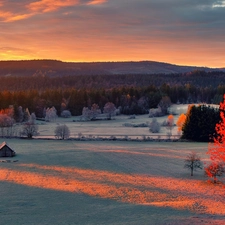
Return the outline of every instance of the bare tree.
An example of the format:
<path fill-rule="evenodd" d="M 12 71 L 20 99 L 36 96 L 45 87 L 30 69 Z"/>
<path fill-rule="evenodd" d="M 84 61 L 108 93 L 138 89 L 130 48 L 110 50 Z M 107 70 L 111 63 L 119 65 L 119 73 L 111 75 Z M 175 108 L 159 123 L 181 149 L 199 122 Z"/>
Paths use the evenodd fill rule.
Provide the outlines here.
<path fill-rule="evenodd" d="M 70 135 L 70 131 L 68 127 L 65 125 L 60 125 L 56 127 L 55 132 L 55 137 L 58 139 L 68 139 Z"/>
<path fill-rule="evenodd" d="M 184 168 L 186 168 L 190 170 L 191 170 L 191 176 L 193 176 L 193 171 L 198 169 L 202 169 L 203 167 L 200 157 L 194 152 L 192 152 L 189 154 L 188 155 L 185 160 L 185 163 Z"/>
<path fill-rule="evenodd" d="M 24 124 L 21 132 L 21 135 L 26 136 L 26 137 L 31 139 L 32 138 L 38 134 L 38 126 L 35 124 L 31 122 L 28 122 Z"/>
<path fill-rule="evenodd" d="M 205 168 L 205 174 L 209 177 L 213 178 L 213 183 L 217 183 L 218 181 L 217 177 L 219 177 L 223 175 L 225 171 L 224 166 L 225 165 L 221 162 L 215 162 L 217 161 L 213 162 Z"/>

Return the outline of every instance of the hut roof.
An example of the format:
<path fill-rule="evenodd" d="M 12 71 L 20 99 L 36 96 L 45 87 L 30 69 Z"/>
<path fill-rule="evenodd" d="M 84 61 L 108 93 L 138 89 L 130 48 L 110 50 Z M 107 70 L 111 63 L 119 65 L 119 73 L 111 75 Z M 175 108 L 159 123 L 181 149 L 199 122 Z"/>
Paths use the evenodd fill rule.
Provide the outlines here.
<path fill-rule="evenodd" d="M 4 141 L 0 146 L 0 150 L 5 146 L 7 146 L 10 150 L 15 151 L 11 149 L 13 148 L 9 147 L 9 145 Z"/>
<path fill-rule="evenodd" d="M 8 144 L 4 141 L 0 146 L 0 150 L 1 149 L 6 145 Z"/>
<path fill-rule="evenodd" d="M 16 155 L 14 154 L 16 154 L 14 150 L 13 150 L 8 146 L 6 142 L 3 142 L 0 146 L 0 157 L 12 157 Z"/>

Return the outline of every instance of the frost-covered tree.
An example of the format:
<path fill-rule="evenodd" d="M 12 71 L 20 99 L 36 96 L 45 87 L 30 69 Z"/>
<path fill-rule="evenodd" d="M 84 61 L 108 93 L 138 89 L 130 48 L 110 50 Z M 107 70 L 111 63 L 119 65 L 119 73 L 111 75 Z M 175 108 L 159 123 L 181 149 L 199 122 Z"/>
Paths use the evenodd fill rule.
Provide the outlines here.
<path fill-rule="evenodd" d="M 90 119 L 96 119 L 97 117 L 101 112 L 100 108 L 99 108 L 98 104 L 94 104 L 96 103 L 92 104 L 91 110 L 92 118 Z"/>
<path fill-rule="evenodd" d="M 170 97 L 166 96 L 163 96 L 158 105 L 158 107 L 160 107 L 164 116 L 165 115 L 168 113 L 168 108 L 172 105 Z"/>
<path fill-rule="evenodd" d="M 159 133 L 160 131 L 161 126 L 159 122 L 158 122 L 156 118 L 153 118 L 150 124 L 149 125 L 149 131 L 153 133 Z"/>
<path fill-rule="evenodd" d="M 46 112 L 45 121 L 48 122 L 55 121 L 57 117 L 57 111 L 54 106 L 50 108 L 48 108 L 47 107 Z"/>
<path fill-rule="evenodd" d="M 162 112 L 161 107 L 158 106 L 158 108 L 151 108 L 149 111 L 149 116 L 150 118 L 155 117 L 157 117 L 162 116 Z"/>
<path fill-rule="evenodd" d="M 195 152 L 190 152 L 192 153 L 188 154 L 185 160 L 185 163 L 184 168 L 186 168 L 190 170 L 191 172 L 191 176 L 193 176 L 193 171 L 194 171 L 198 169 L 202 169 L 203 167 L 203 165 L 200 158 Z"/>
<path fill-rule="evenodd" d="M 99 115 L 101 112 L 101 110 L 100 110 L 98 105 L 97 104 L 93 104 L 90 110 L 88 107 L 83 107 L 82 113 L 82 117 L 86 120 L 91 120 L 96 119 L 97 115 Z"/>
<path fill-rule="evenodd" d="M 27 122 L 28 121 L 30 120 L 30 113 L 28 108 L 26 108 L 24 112 L 24 116 L 23 121 Z"/>
<path fill-rule="evenodd" d="M 70 118 L 72 116 L 70 111 L 68 110 L 63 110 L 61 113 L 61 117 L 68 118 Z"/>
<path fill-rule="evenodd" d="M 38 126 L 35 124 L 30 122 L 26 122 L 23 126 L 22 128 L 21 135 L 24 136 L 25 136 L 30 139 L 34 137 L 33 136 L 39 135 L 38 134 Z"/>
<path fill-rule="evenodd" d="M 109 120 L 110 118 L 111 120 L 112 115 L 113 116 L 116 109 L 115 105 L 111 102 L 107 102 L 104 107 L 104 111 L 103 112 L 107 114 Z"/>
<path fill-rule="evenodd" d="M 91 110 L 87 107 L 83 107 L 82 113 L 82 117 L 86 120 L 90 120 L 92 118 L 92 114 Z"/>
<path fill-rule="evenodd" d="M 142 96 L 142 97 L 138 99 L 137 105 L 140 111 L 140 113 L 141 113 L 145 114 L 148 110 L 147 109 L 149 108 L 148 99 L 144 96 Z"/>
<path fill-rule="evenodd" d="M 58 139 L 68 139 L 70 135 L 70 131 L 68 127 L 69 126 L 63 125 L 58 125 L 55 130 L 55 137 Z"/>
<path fill-rule="evenodd" d="M 169 115 L 166 122 L 166 127 L 168 130 L 169 131 L 168 134 L 170 137 L 172 134 L 172 130 L 174 127 L 174 116 L 173 115 Z"/>
<path fill-rule="evenodd" d="M 22 122 L 24 117 L 24 113 L 22 107 L 23 106 L 14 106 L 14 115 L 13 115 L 15 122 L 17 122 L 21 123 Z"/>
<path fill-rule="evenodd" d="M 35 113 L 31 113 L 29 122 L 31 123 L 35 123 L 36 117 Z"/>
<path fill-rule="evenodd" d="M 14 123 L 14 119 L 9 116 L 5 114 L 0 114 L 0 120 L 1 136 L 11 136 L 12 132 L 12 128 Z"/>
<path fill-rule="evenodd" d="M 8 127 L 12 126 L 14 122 L 13 118 L 12 118 L 5 114 L 0 114 L 0 127 Z"/>

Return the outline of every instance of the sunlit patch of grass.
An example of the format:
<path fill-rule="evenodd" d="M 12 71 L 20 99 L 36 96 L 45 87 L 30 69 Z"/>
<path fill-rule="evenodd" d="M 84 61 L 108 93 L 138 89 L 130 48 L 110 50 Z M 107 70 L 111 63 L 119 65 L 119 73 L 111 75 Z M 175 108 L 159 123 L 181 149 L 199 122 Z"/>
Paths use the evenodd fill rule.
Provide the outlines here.
<path fill-rule="evenodd" d="M 197 180 L 172 178 L 172 177 L 155 176 L 135 174 L 115 173 L 107 171 L 84 169 L 74 167 L 52 166 L 33 164 L 17 164 L 14 169 L 2 168 L 0 171 L 0 180 L 28 186 L 67 192 L 82 193 L 90 196 L 114 200 L 127 203 L 133 204 L 152 205 L 158 207 L 168 207 L 180 210 L 188 210 L 200 213 L 206 213 L 220 215 L 225 215 L 225 200 L 223 197 L 224 188 L 217 186 L 213 187 Z"/>

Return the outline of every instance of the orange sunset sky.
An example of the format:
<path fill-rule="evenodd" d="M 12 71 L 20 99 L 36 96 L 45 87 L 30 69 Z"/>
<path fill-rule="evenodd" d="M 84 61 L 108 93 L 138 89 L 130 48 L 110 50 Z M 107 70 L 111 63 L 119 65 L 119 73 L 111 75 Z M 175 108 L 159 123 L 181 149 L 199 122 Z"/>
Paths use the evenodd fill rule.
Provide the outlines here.
<path fill-rule="evenodd" d="M 148 60 L 166 62 L 181 65 L 189 65 L 215 67 L 225 67 L 225 1 L 219 0 L 199 0 L 195 1 L 185 0 L 19 0 L 0 0 L 0 60 L 52 59 L 56 59 L 64 61 L 84 62 L 101 61 L 133 61 Z"/>

